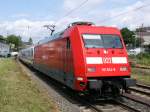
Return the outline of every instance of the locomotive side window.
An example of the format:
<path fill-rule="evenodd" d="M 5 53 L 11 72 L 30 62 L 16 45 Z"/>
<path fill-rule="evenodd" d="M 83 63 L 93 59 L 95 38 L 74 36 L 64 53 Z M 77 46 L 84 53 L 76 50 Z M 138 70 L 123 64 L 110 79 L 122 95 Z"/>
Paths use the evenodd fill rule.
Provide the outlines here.
<path fill-rule="evenodd" d="M 123 48 L 123 47 L 120 37 L 116 35 L 106 35 L 102 34 L 104 35 L 92 34 L 83 34 L 83 38 L 84 42 L 86 48 Z"/>
<path fill-rule="evenodd" d="M 70 41 L 68 37 L 67 40 L 67 46 L 66 44 L 67 49 L 70 49 Z"/>

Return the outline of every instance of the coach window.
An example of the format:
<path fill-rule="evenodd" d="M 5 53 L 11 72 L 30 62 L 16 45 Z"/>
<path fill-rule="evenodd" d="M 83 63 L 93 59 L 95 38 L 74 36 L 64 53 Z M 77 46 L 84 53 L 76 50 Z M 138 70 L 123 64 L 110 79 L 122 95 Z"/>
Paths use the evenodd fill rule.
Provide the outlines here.
<path fill-rule="evenodd" d="M 33 56 L 33 47 L 31 50 L 31 56 Z"/>
<path fill-rule="evenodd" d="M 70 41 L 68 36 L 67 41 L 67 47 L 66 45 L 67 49 L 70 49 Z"/>

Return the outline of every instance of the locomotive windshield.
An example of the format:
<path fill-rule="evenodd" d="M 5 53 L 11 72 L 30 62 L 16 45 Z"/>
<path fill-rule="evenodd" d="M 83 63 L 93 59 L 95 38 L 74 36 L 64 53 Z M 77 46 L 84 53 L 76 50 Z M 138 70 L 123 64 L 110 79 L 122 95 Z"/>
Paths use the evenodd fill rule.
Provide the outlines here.
<path fill-rule="evenodd" d="M 101 34 L 103 35 L 95 34 L 85 34 L 81 35 L 83 36 L 84 43 L 86 48 L 123 48 L 123 46 L 119 36 L 115 35 L 107 35 Z"/>

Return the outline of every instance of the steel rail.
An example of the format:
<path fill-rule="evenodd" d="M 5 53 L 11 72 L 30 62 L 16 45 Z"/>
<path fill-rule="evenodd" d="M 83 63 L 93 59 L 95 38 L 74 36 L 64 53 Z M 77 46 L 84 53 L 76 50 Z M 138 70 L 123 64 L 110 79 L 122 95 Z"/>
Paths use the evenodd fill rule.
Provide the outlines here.
<path fill-rule="evenodd" d="M 121 95 L 121 96 L 131 100 L 142 104 L 150 107 L 150 101 L 144 98 L 140 97 L 139 96 L 125 93 Z"/>
<path fill-rule="evenodd" d="M 148 89 L 150 90 L 150 86 L 138 83 L 136 83 L 136 86 L 143 88 Z"/>
<path fill-rule="evenodd" d="M 136 88 L 129 88 L 129 90 L 139 93 L 145 95 L 150 96 L 150 92 L 147 92 L 143 90 L 143 91 Z"/>
<path fill-rule="evenodd" d="M 128 106 L 128 105 L 117 100 L 113 100 L 123 108 L 130 111 L 131 112 L 141 112 L 141 111 L 130 106 Z"/>

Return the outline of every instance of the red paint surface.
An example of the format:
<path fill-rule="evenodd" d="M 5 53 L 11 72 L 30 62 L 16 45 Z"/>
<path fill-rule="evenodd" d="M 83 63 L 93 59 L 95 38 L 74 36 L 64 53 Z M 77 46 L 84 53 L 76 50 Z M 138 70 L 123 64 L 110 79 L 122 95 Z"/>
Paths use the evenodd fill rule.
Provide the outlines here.
<path fill-rule="evenodd" d="M 84 78 L 83 82 L 87 83 L 87 78 L 90 77 L 102 77 L 129 76 L 130 74 L 130 68 L 129 63 L 125 64 L 110 64 L 112 63 L 106 64 L 99 64 L 87 65 L 86 62 L 86 57 L 127 57 L 127 54 L 125 46 L 123 42 L 122 37 L 119 30 L 115 28 L 110 27 L 106 27 L 86 26 L 74 26 L 65 31 L 61 38 L 56 39 L 48 42 L 44 44 L 38 45 L 35 48 L 35 63 L 41 65 L 43 65 L 51 69 L 55 69 L 60 70 L 66 72 L 70 72 L 72 71 L 75 77 L 75 82 L 74 89 L 78 90 L 82 90 L 86 89 L 86 86 L 82 88 L 79 84 L 79 81 L 76 80 L 76 77 L 82 77 Z M 120 36 L 121 39 L 123 44 L 123 49 L 107 49 L 108 53 L 109 54 L 104 54 L 105 49 L 95 48 L 85 48 L 81 34 L 85 34 L 83 33 L 96 34 L 109 34 L 116 35 Z M 91 73 L 87 72 L 87 67 L 94 67 L 96 68 L 96 72 Z M 105 71 L 105 72 L 101 70 L 103 68 L 114 68 L 117 70 L 112 72 Z M 120 72 L 119 69 L 122 66 L 126 66 L 129 70 L 126 72 Z M 67 40 L 67 36 L 70 40 L 71 44 L 71 48 L 69 49 L 66 48 Z"/>

